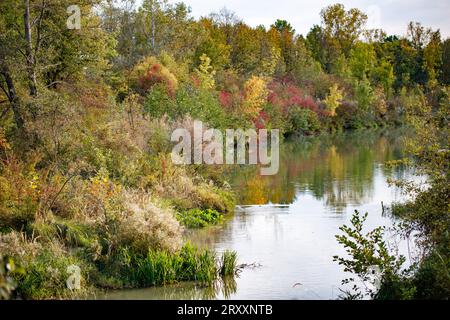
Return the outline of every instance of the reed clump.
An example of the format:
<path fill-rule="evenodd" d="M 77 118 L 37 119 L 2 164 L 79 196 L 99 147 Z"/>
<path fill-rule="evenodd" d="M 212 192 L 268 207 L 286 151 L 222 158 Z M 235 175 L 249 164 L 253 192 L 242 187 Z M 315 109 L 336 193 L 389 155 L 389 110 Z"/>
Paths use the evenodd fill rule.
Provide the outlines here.
<path fill-rule="evenodd" d="M 237 253 L 234 251 L 226 250 L 222 255 L 221 259 L 220 268 L 220 275 L 223 277 L 231 276 L 235 275 L 235 274 L 237 270 Z"/>
<path fill-rule="evenodd" d="M 216 253 L 208 249 L 201 249 L 187 242 L 179 251 L 175 252 L 150 250 L 145 256 L 134 255 L 129 250 L 125 250 L 121 253 L 122 269 L 121 274 L 124 274 L 123 280 L 127 285 L 135 287 L 145 287 L 171 284 L 183 281 L 195 281 L 204 285 L 210 285 L 217 279 L 219 275 L 231 275 L 235 273 L 236 269 L 236 252 L 226 251 L 219 260 Z"/>

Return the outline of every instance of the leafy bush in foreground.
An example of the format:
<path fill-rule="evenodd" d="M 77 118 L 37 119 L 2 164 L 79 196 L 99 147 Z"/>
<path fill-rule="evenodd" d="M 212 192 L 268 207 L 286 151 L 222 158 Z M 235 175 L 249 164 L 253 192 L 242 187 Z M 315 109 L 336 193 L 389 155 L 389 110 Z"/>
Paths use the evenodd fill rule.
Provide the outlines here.
<path fill-rule="evenodd" d="M 22 269 L 17 267 L 13 259 L 11 258 L 4 257 L 0 255 L 0 300 L 7 300 L 11 298 L 14 293 L 15 288 L 16 290 L 17 284 L 14 278 L 14 274 L 19 274 L 24 273 Z"/>

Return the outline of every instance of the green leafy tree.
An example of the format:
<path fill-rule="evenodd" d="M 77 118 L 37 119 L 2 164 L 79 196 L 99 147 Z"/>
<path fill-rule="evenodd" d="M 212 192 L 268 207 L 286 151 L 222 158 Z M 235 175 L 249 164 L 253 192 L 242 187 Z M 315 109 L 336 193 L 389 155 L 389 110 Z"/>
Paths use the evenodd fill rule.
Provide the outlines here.
<path fill-rule="evenodd" d="M 28 103 L 26 109 L 23 105 L 25 97 L 19 95 L 19 86 L 16 80 L 25 78 L 29 96 L 35 98 L 41 89 L 53 87 L 69 78 L 76 79 L 85 75 L 85 70 L 89 69 L 91 74 L 103 72 L 108 69 L 108 59 L 114 55 L 114 49 L 115 41 L 102 30 L 99 17 L 94 13 L 93 8 L 97 1 L 91 0 L 83 0 L 78 3 L 81 13 L 81 28 L 77 30 L 67 28 L 67 8 L 73 3 L 69 0 L 59 1 L 54 0 L 34 1 L 24 1 L 20 2 L 8 0 L 0 3 L 0 54 L 1 71 L 0 76 L 0 86 L 6 94 L 12 108 L 16 125 L 19 129 L 23 128 L 25 110 L 36 113 L 34 103 Z"/>
<path fill-rule="evenodd" d="M 424 49 L 423 54 L 423 62 L 425 71 L 427 74 L 427 79 L 429 83 L 437 82 L 437 80 L 440 76 L 441 69 L 442 65 L 442 45 L 441 41 L 440 32 L 436 31 L 431 34 L 430 39 L 427 45 Z"/>
<path fill-rule="evenodd" d="M 327 64 L 327 54 L 328 56 L 325 35 L 323 30 L 319 25 L 314 25 L 308 33 L 306 39 L 306 43 L 307 47 L 311 53 L 312 57 L 321 64 L 322 67 L 325 68 Z"/>
<path fill-rule="evenodd" d="M 231 62 L 234 68 L 244 74 L 249 74 L 254 72 L 258 67 L 260 63 L 261 42 L 257 40 L 258 35 L 256 30 L 243 23 L 239 23 L 234 26 L 234 36 L 231 41 Z"/>
<path fill-rule="evenodd" d="M 443 84 L 448 85 L 450 84 L 450 38 L 448 38 L 443 42 L 442 49 L 442 70 L 440 79 Z"/>
<path fill-rule="evenodd" d="M 400 39 L 394 36 L 386 38 L 383 44 L 383 48 L 380 53 L 385 59 L 389 59 L 393 65 L 395 78 L 394 87 L 397 90 L 405 86 L 410 87 L 413 82 L 424 84 L 424 76 L 419 58 L 418 53 L 407 39 Z"/>
<path fill-rule="evenodd" d="M 394 69 L 391 62 L 385 59 L 383 59 L 377 63 L 379 64 L 373 69 L 371 76 L 372 76 L 372 81 L 376 84 L 380 84 L 383 88 L 385 94 L 389 97 L 392 93 L 392 87 L 395 81 Z"/>
<path fill-rule="evenodd" d="M 356 80 L 354 84 L 355 97 L 358 104 L 359 111 L 360 110 L 364 112 L 368 112 L 372 111 L 370 108 L 372 103 L 374 100 L 374 91 L 368 79 L 364 77 L 362 80 Z"/>
<path fill-rule="evenodd" d="M 296 37 L 294 45 L 291 74 L 298 81 L 305 83 L 307 83 L 318 78 L 318 76 L 322 74 L 322 68 L 320 62 L 316 61 L 307 47 L 306 41 L 301 37 Z"/>
<path fill-rule="evenodd" d="M 289 22 L 285 20 L 277 19 L 275 23 L 271 26 L 274 28 L 279 32 L 282 33 L 286 31 L 287 32 L 294 33 L 295 31 Z"/>
<path fill-rule="evenodd" d="M 364 26 L 367 20 L 367 15 L 359 10 L 360 9 L 353 8 L 347 11 L 342 4 L 334 4 L 323 9 L 320 14 L 322 19 L 324 33 L 328 43 L 333 40 L 335 48 L 347 56 L 354 44 L 363 32 Z"/>
<path fill-rule="evenodd" d="M 194 63 L 200 63 L 200 58 L 204 53 L 211 59 L 213 67 L 217 70 L 220 70 L 229 65 L 230 63 L 231 45 L 227 44 L 226 34 L 211 19 L 204 18 L 199 21 L 201 28 L 202 32 L 201 41 L 197 47 L 195 51 Z"/>
<path fill-rule="evenodd" d="M 349 66 L 352 76 L 360 81 L 364 78 L 370 78 L 376 63 L 376 55 L 372 45 L 367 43 L 359 42 L 354 45 L 350 52 L 349 62 Z"/>
<path fill-rule="evenodd" d="M 271 28 L 275 33 L 277 37 L 277 41 L 279 45 L 286 69 L 287 73 L 288 72 L 292 71 L 294 62 L 294 46 L 295 38 L 294 40 L 295 31 L 292 27 L 290 23 L 285 20 L 278 19 L 271 27 Z"/>

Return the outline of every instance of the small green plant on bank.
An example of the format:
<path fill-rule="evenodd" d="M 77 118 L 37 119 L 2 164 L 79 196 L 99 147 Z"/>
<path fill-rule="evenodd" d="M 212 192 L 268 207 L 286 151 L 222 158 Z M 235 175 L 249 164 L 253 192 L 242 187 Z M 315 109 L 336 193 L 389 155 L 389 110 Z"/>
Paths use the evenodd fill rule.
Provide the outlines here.
<path fill-rule="evenodd" d="M 333 256 L 333 260 L 337 262 L 344 267 L 344 271 L 354 274 L 358 279 L 352 277 L 343 280 L 341 285 L 352 285 L 351 289 L 343 292 L 343 299 L 360 299 L 366 297 L 375 298 L 379 292 L 378 285 L 385 286 L 397 281 L 402 277 L 401 268 L 406 259 L 402 256 L 398 257 L 389 253 L 388 247 L 383 238 L 384 232 L 384 227 L 379 227 L 366 233 L 362 231 L 368 214 L 361 215 L 357 210 L 351 218 L 351 226 L 345 225 L 339 228 L 344 234 L 335 236 L 337 240 L 346 250 L 348 257 Z M 375 268 L 378 274 L 373 274 Z"/>
<path fill-rule="evenodd" d="M 94 274 L 95 266 L 82 258 L 75 255 L 56 251 L 49 249 L 44 249 L 31 261 L 28 262 L 26 270 L 23 275 L 15 276 L 18 283 L 17 291 L 23 298 L 30 299 L 52 299 L 83 298 L 88 296 L 88 294 L 94 290 L 94 283 L 89 279 L 90 275 Z M 79 267 L 81 271 L 80 278 L 80 288 L 75 290 L 70 290 L 67 285 L 67 279 L 71 276 L 69 266 L 75 266 Z"/>
<path fill-rule="evenodd" d="M 204 210 L 198 209 L 193 209 L 183 212 L 177 213 L 177 218 L 179 222 L 189 228 L 201 228 L 205 227 L 209 225 L 216 224 L 223 219 L 223 214 L 213 209 L 208 209 Z"/>
<path fill-rule="evenodd" d="M 13 295 L 17 285 L 16 281 L 14 279 L 14 274 L 23 274 L 23 269 L 16 266 L 14 260 L 10 258 L 0 256 L 0 300 L 6 300 L 10 299 Z"/>

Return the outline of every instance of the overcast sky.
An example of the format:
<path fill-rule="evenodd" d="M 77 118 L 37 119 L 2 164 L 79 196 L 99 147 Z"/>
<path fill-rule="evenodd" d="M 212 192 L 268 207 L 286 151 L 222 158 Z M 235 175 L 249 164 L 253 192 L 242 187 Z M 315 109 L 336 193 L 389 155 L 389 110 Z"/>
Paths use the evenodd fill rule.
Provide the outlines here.
<path fill-rule="evenodd" d="M 262 24 L 268 27 L 278 18 L 288 20 L 294 27 L 298 33 L 305 35 L 314 24 L 320 24 L 320 12 L 322 8 L 338 2 L 344 4 L 347 9 L 357 7 L 369 15 L 368 25 L 372 28 L 382 28 L 389 34 L 405 35 L 408 21 L 417 21 L 436 30 L 440 28 L 443 38 L 450 36 L 450 0 L 342 0 L 329 1 L 325 0 L 183 0 L 191 9 L 194 17 L 206 16 L 212 12 L 217 12 L 224 7 L 234 12 L 249 25 L 254 26 Z M 181 1 L 169 0 L 173 3 Z"/>

